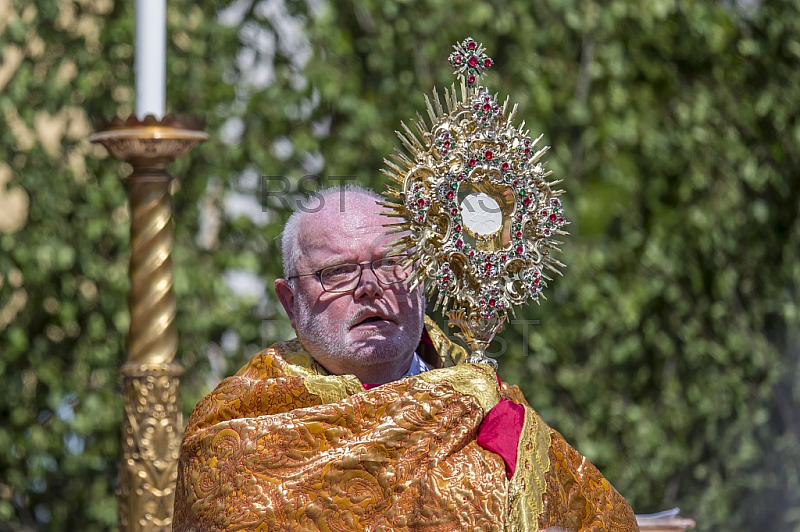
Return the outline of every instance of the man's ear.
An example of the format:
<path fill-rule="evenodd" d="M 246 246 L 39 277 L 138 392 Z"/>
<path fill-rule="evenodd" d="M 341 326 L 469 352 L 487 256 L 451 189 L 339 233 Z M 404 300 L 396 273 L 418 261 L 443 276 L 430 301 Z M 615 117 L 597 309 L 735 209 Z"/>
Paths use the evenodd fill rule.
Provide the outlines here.
<path fill-rule="evenodd" d="M 291 326 L 295 329 L 294 302 L 294 294 L 291 281 L 281 278 L 275 280 L 275 292 L 286 313 L 290 320 Z"/>

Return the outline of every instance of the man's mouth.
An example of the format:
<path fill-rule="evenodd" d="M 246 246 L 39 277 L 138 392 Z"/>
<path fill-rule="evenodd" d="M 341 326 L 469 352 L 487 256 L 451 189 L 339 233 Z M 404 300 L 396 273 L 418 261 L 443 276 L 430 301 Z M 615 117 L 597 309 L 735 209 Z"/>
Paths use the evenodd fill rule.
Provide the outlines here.
<path fill-rule="evenodd" d="M 371 314 L 360 318 L 356 318 L 356 319 L 351 327 L 351 329 L 358 327 L 374 327 L 392 323 L 395 321 L 385 316 L 379 315 Z"/>

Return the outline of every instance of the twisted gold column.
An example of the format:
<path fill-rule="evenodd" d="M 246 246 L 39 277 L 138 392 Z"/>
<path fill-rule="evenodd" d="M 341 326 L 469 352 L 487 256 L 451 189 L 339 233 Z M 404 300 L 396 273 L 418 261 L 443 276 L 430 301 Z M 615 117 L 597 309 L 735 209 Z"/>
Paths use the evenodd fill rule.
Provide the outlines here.
<path fill-rule="evenodd" d="M 142 364 L 157 365 L 172 363 L 177 351 L 177 336 L 174 324 L 176 309 L 175 298 L 172 290 L 173 278 L 173 269 L 170 255 L 173 244 L 171 217 L 172 208 L 169 187 L 170 177 L 164 169 L 148 168 L 136 169 L 128 179 L 128 191 L 131 214 L 131 254 L 129 272 L 131 284 L 128 300 L 130 315 L 130 327 L 128 337 L 128 358 L 126 366 L 134 366 Z"/>
<path fill-rule="evenodd" d="M 116 157 L 130 163 L 135 169 L 126 180 L 131 212 L 131 255 L 129 272 L 131 284 L 128 300 L 131 320 L 127 344 L 127 359 L 121 370 L 124 382 L 123 457 L 120 470 L 119 505 L 119 530 L 126 531 L 171 531 L 178 456 L 183 430 L 178 381 L 183 369 L 174 361 L 177 350 L 177 333 L 175 327 L 176 304 L 173 289 L 173 269 L 170 255 L 173 246 L 172 207 L 169 185 L 172 178 L 166 170 L 168 164 L 208 138 L 197 119 L 168 117 L 160 121 L 150 117 L 140 121 L 132 117 L 124 122 L 118 119 L 90 138 L 93 142 L 100 142 Z"/>

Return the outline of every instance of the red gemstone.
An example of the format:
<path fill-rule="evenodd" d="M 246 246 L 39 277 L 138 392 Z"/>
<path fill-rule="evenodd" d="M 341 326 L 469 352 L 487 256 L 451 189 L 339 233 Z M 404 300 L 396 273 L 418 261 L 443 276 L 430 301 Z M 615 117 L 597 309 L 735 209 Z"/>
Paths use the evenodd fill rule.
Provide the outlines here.
<path fill-rule="evenodd" d="M 519 184 L 519 181 L 515 179 L 514 181 L 513 179 L 513 185 L 516 186 Z"/>
<path fill-rule="evenodd" d="M 459 174 L 457 177 L 458 182 L 459 181 L 463 180 L 464 176 L 463 174 Z"/>
<path fill-rule="evenodd" d="M 445 275 L 444 278 L 445 281 L 449 281 L 450 280 L 450 276 L 449 275 Z"/>
<path fill-rule="evenodd" d="M 470 75 L 468 78 L 468 83 L 470 84 L 474 84 L 475 82 L 475 77 L 474 75 Z"/>
<path fill-rule="evenodd" d="M 471 66 L 475 67 L 478 63 L 478 58 L 474 55 L 472 55 L 469 59 L 468 61 L 470 65 Z"/>
<path fill-rule="evenodd" d="M 540 283 L 540 279 L 539 278 L 535 278 L 533 282 L 534 282 L 534 284 L 538 285 Z"/>
<path fill-rule="evenodd" d="M 475 252 L 474 251 L 470 251 L 469 255 L 471 256 L 469 257 L 473 257 L 475 256 Z"/>
<path fill-rule="evenodd" d="M 549 218 L 550 218 L 551 221 L 556 221 L 557 217 L 555 214 L 551 214 Z"/>
<path fill-rule="evenodd" d="M 492 151 L 487 151 L 485 155 L 485 157 L 487 160 L 491 160 L 493 156 Z"/>
<path fill-rule="evenodd" d="M 491 107 L 490 106 L 488 103 L 486 104 L 484 104 L 483 108 L 485 111 L 489 111 Z"/>
<path fill-rule="evenodd" d="M 448 200 L 449 199 L 453 199 L 454 195 L 452 191 L 449 191 L 447 195 Z"/>
<path fill-rule="evenodd" d="M 524 250 L 522 246 L 517 246 L 516 249 L 517 254 L 522 254 Z"/>
<path fill-rule="evenodd" d="M 526 197 L 525 197 L 523 201 L 523 203 L 526 207 L 527 206 L 529 205 L 531 201 L 530 198 Z"/>
<path fill-rule="evenodd" d="M 453 215 L 457 215 L 458 214 L 458 210 L 457 208 L 453 208 L 451 212 Z"/>
<path fill-rule="evenodd" d="M 454 61 L 457 64 L 461 64 L 462 60 L 462 57 L 460 56 L 455 56 Z"/>
<path fill-rule="evenodd" d="M 479 110 L 480 106 L 477 102 L 475 105 L 474 103 L 474 108 L 475 110 Z M 472 76 L 471 77 L 472 79 Z"/>
<path fill-rule="evenodd" d="M 451 144 L 449 140 L 447 141 L 445 141 L 444 144 L 445 147 L 450 147 Z"/>
<path fill-rule="evenodd" d="M 494 307 L 496 302 L 495 299 L 491 298 L 490 297 L 489 302 L 488 300 L 489 306 Z"/>
<path fill-rule="evenodd" d="M 515 238 L 520 238 L 522 237 L 522 233 L 521 232 L 517 232 L 515 236 L 517 237 Z"/>
<path fill-rule="evenodd" d="M 468 43 L 468 47 L 470 50 L 474 50 L 476 47 L 476 43 L 473 41 L 469 41 Z"/>
<path fill-rule="evenodd" d="M 525 148 L 524 151 L 524 152 L 526 155 L 530 153 L 530 149 L 529 148 Z"/>
<path fill-rule="evenodd" d="M 509 168 L 509 164 L 506 162 L 505 161 L 502 165 L 502 169 L 504 170 L 508 170 Z"/>
<path fill-rule="evenodd" d="M 501 257 L 501 261 L 505 262 L 507 260 L 507 256 L 506 255 L 502 255 Z"/>
<path fill-rule="evenodd" d="M 492 264 L 488 263 L 486 265 L 486 270 L 491 270 L 492 268 Z"/>
<path fill-rule="evenodd" d="M 492 65 L 492 61 L 490 58 L 486 58 L 484 61 L 484 65 L 485 67 L 489 67 Z"/>
<path fill-rule="evenodd" d="M 476 160 L 474 159 L 470 159 L 469 161 L 469 165 L 471 166 L 475 166 L 476 162 Z"/>
<path fill-rule="evenodd" d="M 456 225 L 455 227 L 455 231 L 458 232 L 459 232 L 463 229 L 462 228 L 460 225 Z"/>
<path fill-rule="evenodd" d="M 425 203 L 423 199 L 420 198 L 417 202 L 417 203 L 419 207 L 423 207 Z"/>
<path fill-rule="evenodd" d="M 458 247 L 462 247 L 463 243 L 460 239 L 456 241 L 456 246 Z"/>
<path fill-rule="evenodd" d="M 563 223 L 564 222 L 564 218 L 559 218 L 558 221 L 559 223 Z"/>

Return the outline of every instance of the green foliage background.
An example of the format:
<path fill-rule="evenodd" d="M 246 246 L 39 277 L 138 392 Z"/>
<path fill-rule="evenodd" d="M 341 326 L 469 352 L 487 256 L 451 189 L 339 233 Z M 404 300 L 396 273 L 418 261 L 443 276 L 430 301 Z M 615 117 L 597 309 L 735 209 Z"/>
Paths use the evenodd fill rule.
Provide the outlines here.
<path fill-rule="evenodd" d="M 259 176 L 286 176 L 296 185 L 306 175 L 351 176 L 380 190 L 382 160 L 398 143 L 390 133 L 423 106 L 423 92 L 452 83 L 446 59 L 451 44 L 469 35 L 484 43 L 497 63 L 486 84 L 520 104 L 519 115 L 552 146 L 548 165 L 564 182 L 571 235 L 564 246 L 565 277 L 552 283 L 546 303 L 524 309 L 519 317 L 539 324 L 511 326 L 502 334 L 501 377 L 522 387 L 532 405 L 578 449 L 593 461 L 640 513 L 678 506 L 704 530 L 800 530 L 800 256 L 800 8 L 796 1 L 617 0 L 399 1 L 237 1 L 231 4 L 169 0 L 168 111 L 208 114 L 211 140 L 175 164 L 175 254 L 185 412 L 221 378 L 286 329 L 270 287 L 280 270 L 276 238 L 288 210 L 267 195 Z M 110 530 L 115 522 L 114 490 L 122 406 L 118 370 L 124 358 L 129 217 L 121 178 L 130 170 L 87 142 L 91 118 L 130 114 L 133 102 L 133 3 L 108 0 L 0 0 L 0 438 L 0 530 Z M 266 282 L 264 294 L 237 295 L 224 280 L 232 272 L 248 272 Z M 262 203 L 254 216 L 239 216 L 225 203 L 232 193 Z"/>

